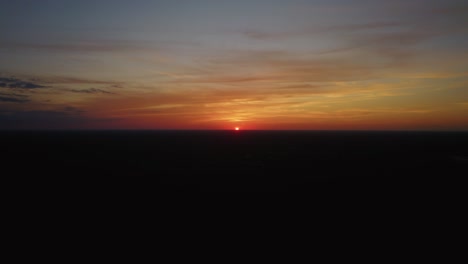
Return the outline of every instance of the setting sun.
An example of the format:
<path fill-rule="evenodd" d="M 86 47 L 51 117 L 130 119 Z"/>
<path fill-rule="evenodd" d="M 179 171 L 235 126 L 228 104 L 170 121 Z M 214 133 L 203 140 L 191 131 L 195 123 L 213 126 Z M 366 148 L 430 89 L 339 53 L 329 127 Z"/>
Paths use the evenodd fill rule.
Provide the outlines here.
<path fill-rule="evenodd" d="M 238 131 L 241 129 L 239 127 L 235 127 L 235 130 Z"/>

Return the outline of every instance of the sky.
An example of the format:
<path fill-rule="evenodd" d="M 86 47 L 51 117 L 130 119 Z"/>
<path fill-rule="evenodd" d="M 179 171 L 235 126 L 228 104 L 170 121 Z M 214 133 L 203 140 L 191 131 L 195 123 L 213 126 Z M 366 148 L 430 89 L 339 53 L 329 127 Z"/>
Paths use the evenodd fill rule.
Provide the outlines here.
<path fill-rule="evenodd" d="M 468 130 L 468 3 L 463 0 L 174 0 L 0 0 L 0 129 L 232 129 L 236 127 L 247 130 Z"/>

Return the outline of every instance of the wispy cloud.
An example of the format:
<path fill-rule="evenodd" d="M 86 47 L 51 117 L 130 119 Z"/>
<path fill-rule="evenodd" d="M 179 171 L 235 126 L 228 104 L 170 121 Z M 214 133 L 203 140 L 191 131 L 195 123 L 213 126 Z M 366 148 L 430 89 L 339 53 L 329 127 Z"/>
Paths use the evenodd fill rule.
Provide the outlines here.
<path fill-rule="evenodd" d="M 13 97 L 9 97 L 0 95 L 0 102 L 7 102 L 20 103 L 24 103 L 29 101 L 28 99 Z"/>
<path fill-rule="evenodd" d="M 294 30 L 286 31 L 276 31 L 249 30 L 241 31 L 246 37 L 259 40 L 271 41 L 278 40 L 283 40 L 287 38 L 297 38 L 315 36 L 319 34 L 328 34 L 351 33 L 362 32 L 368 30 L 374 30 L 389 29 L 398 27 L 402 26 L 401 22 L 393 21 L 376 21 L 372 22 L 353 24 L 348 24 L 328 26 L 318 26 L 306 27 Z"/>
<path fill-rule="evenodd" d="M 93 94 L 115 94 L 113 93 L 105 90 L 94 88 L 91 88 L 87 89 L 79 89 L 81 90 L 75 89 L 74 89 L 69 90 L 76 93 Z"/>
<path fill-rule="evenodd" d="M 326 38 L 339 46 L 323 50 L 317 54 L 328 54 L 334 52 L 341 52 L 359 49 L 364 49 L 374 53 L 379 52 L 383 55 L 389 55 L 398 53 L 409 52 L 414 45 L 431 41 L 436 38 L 441 38 L 456 34 L 468 32 L 468 7 L 463 1 L 449 1 L 432 1 L 428 3 L 421 1 L 392 1 L 379 6 L 371 4 L 367 7 L 375 16 L 368 16 L 368 21 L 354 23 L 345 19 L 332 25 L 315 24 L 310 26 L 305 25 L 288 30 L 268 31 L 264 29 L 251 29 L 240 32 L 248 38 L 267 42 L 276 41 L 288 41 L 292 39 L 307 38 L 313 43 L 316 38 Z"/>
<path fill-rule="evenodd" d="M 32 82 L 19 79 L 15 78 L 10 78 L 0 77 L 0 87 L 6 88 L 17 89 L 33 89 L 44 88 L 45 86 Z"/>
<path fill-rule="evenodd" d="M 5 92 L 0 92 L 0 96 L 7 96 L 19 98 L 27 98 L 28 96 L 26 95 L 13 92 L 12 92 L 8 90 L 4 89 L 5 90 L 7 91 Z"/>
<path fill-rule="evenodd" d="M 80 40 L 72 42 L 63 42 L 59 43 L 49 42 L 36 43 L 26 42 L 4 42 L 0 43 L 0 48 L 11 50 L 28 50 L 58 52 L 82 52 L 91 53 L 114 52 L 121 52 L 150 51 L 154 51 L 157 49 L 148 44 L 126 41 L 87 41 Z"/>
<path fill-rule="evenodd" d="M 74 77 L 60 76 L 43 76 L 42 78 L 41 76 L 41 81 L 50 84 L 73 85 L 71 84 L 87 84 L 104 85 L 108 85 L 113 87 L 117 87 L 121 83 L 116 81 L 99 79 L 81 78 Z"/>
<path fill-rule="evenodd" d="M 199 83 L 224 85 L 239 83 L 243 84 L 252 83 L 275 83 L 275 87 L 279 84 L 303 83 L 312 82 L 327 82 L 350 81 L 364 80 L 374 78 L 378 75 L 380 70 L 384 69 L 387 65 L 370 61 L 357 60 L 353 57 L 349 58 L 321 58 L 284 51 L 272 51 L 268 52 L 262 51 L 239 51 L 224 54 L 216 58 L 205 61 L 206 68 L 204 72 L 195 71 L 186 77 L 176 78 L 173 82 L 182 83 L 190 83 L 195 84 Z"/>

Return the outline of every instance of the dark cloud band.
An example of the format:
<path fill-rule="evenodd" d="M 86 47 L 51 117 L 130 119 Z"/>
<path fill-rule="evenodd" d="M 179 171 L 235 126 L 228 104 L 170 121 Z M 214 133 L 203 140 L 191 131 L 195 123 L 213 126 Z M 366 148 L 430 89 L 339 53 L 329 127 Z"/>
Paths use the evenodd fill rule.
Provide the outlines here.
<path fill-rule="evenodd" d="M 6 88 L 19 89 L 32 89 L 43 88 L 46 87 L 35 83 L 34 83 L 14 78 L 1 78 L 0 76 L 0 87 Z"/>
<path fill-rule="evenodd" d="M 21 103 L 28 102 L 29 100 L 22 98 L 9 97 L 5 96 L 0 96 L 0 102 L 6 102 Z"/>

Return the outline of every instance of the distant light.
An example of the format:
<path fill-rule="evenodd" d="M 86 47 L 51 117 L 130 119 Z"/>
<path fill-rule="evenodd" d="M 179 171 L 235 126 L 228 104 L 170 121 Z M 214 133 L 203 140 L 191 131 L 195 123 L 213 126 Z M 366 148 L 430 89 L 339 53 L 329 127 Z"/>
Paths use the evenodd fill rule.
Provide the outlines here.
<path fill-rule="evenodd" d="M 238 131 L 241 129 L 239 127 L 235 127 L 235 130 Z"/>

